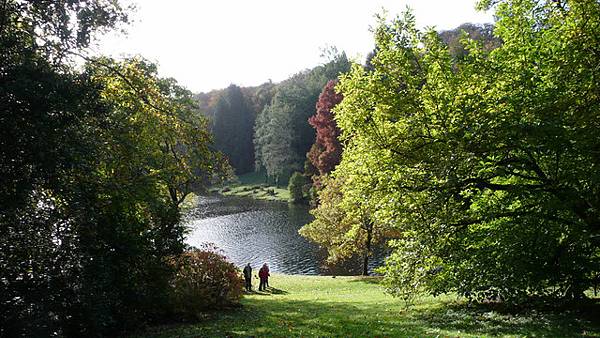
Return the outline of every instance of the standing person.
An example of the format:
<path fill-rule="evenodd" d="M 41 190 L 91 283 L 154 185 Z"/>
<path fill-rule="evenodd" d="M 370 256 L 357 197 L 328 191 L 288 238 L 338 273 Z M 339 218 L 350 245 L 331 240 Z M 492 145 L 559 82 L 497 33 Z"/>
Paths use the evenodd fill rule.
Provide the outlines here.
<path fill-rule="evenodd" d="M 243 270 L 243 272 L 245 280 L 245 285 L 246 291 L 250 292 L 252 287 L 251 282 L 252 273 L 252 269 L 250 265 L 250 263 L 248 263 Z"/>
<path fill-rule="evenodd" d="M 269 273 L 270 271 L 268 265 L 266 263 L 264 264 L 267 274 L 265 280 L 265 287 L 268 288 L 269 286 L 269 281 L 270 273 Z"/>
<path fill-rule="evenodd" d="M 266 289 L 266 288 L 268 284 L 268 277 L 270 276 L 269 271 L 269 269 L 266 263 L 263 265 L 259 271 L 260 284 L 259 285 L 259 291 L 267 290 Z"/>

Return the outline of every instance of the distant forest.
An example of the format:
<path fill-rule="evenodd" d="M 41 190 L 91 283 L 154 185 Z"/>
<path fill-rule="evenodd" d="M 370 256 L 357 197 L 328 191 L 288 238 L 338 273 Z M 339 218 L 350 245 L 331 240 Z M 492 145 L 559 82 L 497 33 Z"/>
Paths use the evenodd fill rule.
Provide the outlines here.
<path fill-rule="evenodd" d="M 216 148 L 225 155 L 238 176 L 253 171 L 261 171 L 276 184 L 285 184 L 294 171 L 302 172 L 307 170 L 307 154 L 315 142 L 315 128 L 309 124 L 309 118 L 315 114 L 317 101 L 328 81 L 337 79 L 339 75 L 350 71 L 351 63 L 345 54 L 333 49 L 329 51 L 327 59 L 322 65 L 302 71 L 279 83 L 267 82 L 255 87 L 242 87 L 232 84 L 227 88 L 194 95 L 199 104 L 201 111 L 209 118 Z M 456 58 L 463 58 L 467 53 L 460 41 L 464 33 L 490 50 L 501 44 L 492 34 L 493 25 L 489 24 L 479 25 L 467 23 L 452 30 L 439 32 L 440 39 L 448 45 L 451 55 Z M 369 62 L 377 51 L 373 50 L 367 57 L 364 67 L 370 67 Z"/>

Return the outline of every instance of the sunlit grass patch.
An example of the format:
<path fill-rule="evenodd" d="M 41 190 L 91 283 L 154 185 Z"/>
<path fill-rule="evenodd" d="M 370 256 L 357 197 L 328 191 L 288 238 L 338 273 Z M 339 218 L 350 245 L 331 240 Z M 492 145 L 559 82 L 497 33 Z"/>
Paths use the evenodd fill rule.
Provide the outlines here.
<path fill-rule="evenodd" d="M 212 313 L 210 318 L 196 324 L 180 325 L 156 328 L 142 335 L 154 337 L 230 337 L 264 336 L 275 337 L 325 336 L 362 337 L 384 337 L 491 337 L 495 336 L 508 337 L 565 337 L 600 336 L 600 319 L 584 315 L 578 311 L 542 312 L 531 310 L 517 313 L 501 312 L 491 308 L 472 306 L 454 296 L 428 297 L 419 298 L 408 308 L 404 302 L 385 293 L 377 278 L 347 277 L 274 275 L 270 280 L 271 290 L 267 292 L 247 294 L 242 301 L 242 308 L 222 313 Z"/>
<path fill-rule="evenodd" d="M 247 173 L 249 174 L 239 175 L 237 181 L 228 183 L 221 187 L 213 187 L 210 191 L 214 193 L 219 193 L 223 195 L 230 196 L 250 197 L 255 199 L 279 201 L 289 201 L 290 197 L 288 189 L 284 187 L 267 184 L 265 182 L 264 174 L 260 173 Z"/>

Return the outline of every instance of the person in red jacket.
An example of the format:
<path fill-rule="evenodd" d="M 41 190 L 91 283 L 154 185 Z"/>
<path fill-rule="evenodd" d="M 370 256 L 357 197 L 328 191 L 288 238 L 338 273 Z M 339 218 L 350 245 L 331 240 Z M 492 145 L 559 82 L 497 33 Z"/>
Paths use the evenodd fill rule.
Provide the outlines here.
<path fill-rule="evenodd" d="M 268 277 L 270 276 L 269 271 L 269 269 L 266 263 L 263 265 L 259 271 L 260 284 L 259 285 L 259 291 L 267 290 L 266 289 L 266 288 L 268 284 Z"/>

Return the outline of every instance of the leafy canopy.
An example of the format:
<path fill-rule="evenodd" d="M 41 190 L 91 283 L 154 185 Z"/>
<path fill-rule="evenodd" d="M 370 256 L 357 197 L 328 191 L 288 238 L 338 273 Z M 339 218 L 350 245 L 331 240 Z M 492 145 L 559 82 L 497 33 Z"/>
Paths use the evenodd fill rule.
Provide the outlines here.
<path fill-rule="evenodd" d="M 503 44 L 489 52 L 482 43 L 466 38 L 462 39 L 467 55 L 453 59 L 435 31 L 419 31 L 410 12 L 389 22 L 381 19 L 375 33 L 377 48 L 369 69 L 355 65 L 337 87 L 345 97 L 335 110 L 343 141 L 349 143 L 340 167 L 356 170 L 367 164 L 376 170 L 371 191 L 377 191 L 375 221 L 393 224 L 401 235 L 391 243 L 395 248 L 385 270 L 391 292 L 402 295 L 423 291 L 435 294 L 454 291 L 480 299 L 495 297 L 519 301 L 529 296 L 579 297 L 599 273 L 600 209 L 600 165 L 598 129 L 600 125 L 600 70 L 597 66 L 600 54 L 600 4 L 596 1 L 548 1 L 509 0 L 496 2 L 497 22 L 493 33 Z M 345 186 L 358 193 L 364 188 L 350 179 Z"/>

